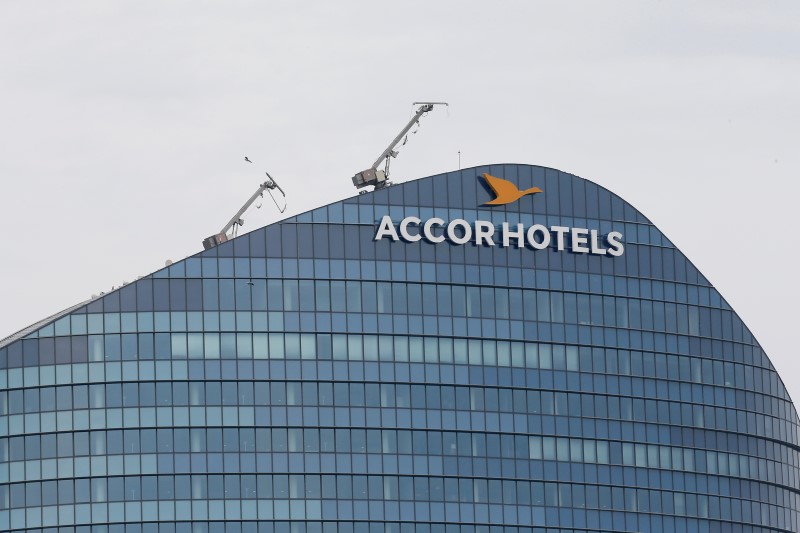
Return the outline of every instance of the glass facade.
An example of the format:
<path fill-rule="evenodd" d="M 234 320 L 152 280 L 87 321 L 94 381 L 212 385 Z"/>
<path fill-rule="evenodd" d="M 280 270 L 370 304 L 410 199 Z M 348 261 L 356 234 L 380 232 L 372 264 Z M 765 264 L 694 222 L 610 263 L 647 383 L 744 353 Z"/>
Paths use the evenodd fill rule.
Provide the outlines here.
<path fill-rule="evenodd" d="M 800 530 L 799 418 L 779 377 L 753 336 L 720 295 L 673 244 L 631 205 L 596 184 L 556 170 L 522 165 L 496 165 L 438 175 L 351 198 L 251 232 L 44 321 L 0 343 L 0 531 L 137 533 L 182 532 L 357 533 L 789 532 Z M 375 239 L 381 219 L 388 214 L 396 224 L 406 217 L 531 226 L 588 228 L 623 234 L 624 254 L 617 256 L 559 250 L 556 238 L 545 249 L 441 241 L 442 227 L 432 231 L 436 239 Z M 496 208 L 481 205 L 493 197 L 478 178 L 484 172 L 545 191 Z"/>

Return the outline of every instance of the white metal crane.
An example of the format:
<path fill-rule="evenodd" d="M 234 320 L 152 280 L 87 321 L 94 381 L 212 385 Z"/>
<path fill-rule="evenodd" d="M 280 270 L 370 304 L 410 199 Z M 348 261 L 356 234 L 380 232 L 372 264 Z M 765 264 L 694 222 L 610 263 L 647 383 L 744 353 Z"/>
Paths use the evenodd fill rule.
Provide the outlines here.
<path fill-rule="evenodd" d="M 268 172 L 264 172 L 269 179 L 261 184 L 258 189 L 222 229 L 219 233 L 206 238 L 203 242 L 204 249 L 209 249 L 225 242 L 229 239 L 228 232 L 236 229 L 244 224 L 243 215 L 263 194 L 266 190 L 270 195 L 281 214 L 286 210 L 287 205 L 284 200 L 284 206 L 281 208 L 271 190 L 277 189 L 285 199 L 285 193 L 277 183 L 275 179 L 270 176 Z M 245 161 L 250 162 L 246 156 Z"/>
<path fill-rule="evenodd" d="M 390 159 L 397 156 L 397 152 L 394 150 L 397 145 L 411 129 L 415 125 L 419 125 L 419 119 L 425 114 L 433 109 L 435 105 L 441 105 L 450 106 L 445 102 L 414 102 L 414 105 L 420 106 L 412 118 L 376 160 L 370 168 L 356 174 L 352 179 L 354 186 L 359 189 L 368 186 L 374 186 L 375 190 L 383 188 L 392 183 L 388 182 Z M 385 166 L 383 170 L 379 170 L 378 166 L 385 161 Z"/>

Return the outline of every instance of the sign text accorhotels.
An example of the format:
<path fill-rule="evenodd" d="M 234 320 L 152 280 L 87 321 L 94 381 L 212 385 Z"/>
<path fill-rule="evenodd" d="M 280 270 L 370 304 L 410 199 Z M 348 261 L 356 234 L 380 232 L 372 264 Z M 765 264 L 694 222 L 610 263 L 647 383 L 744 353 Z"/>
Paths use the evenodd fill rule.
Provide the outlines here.
<path fill-rule="evenodd" d="M 440 218 L 433 217 L 423 222 L 420 218 L 413 216 L 404 217 L 397 225 L 388 214 L 380 220 L 374 241 L 389 238 L 394 241 L 403 240 L 409 242 L 416 242 L 423 239 L 434 244 L 442 243 L 446 240 L 453 244 L 460 245 L 471 243 L 479 246 L 526 247 L 536 250 L 545 249 L 553 244 L 557 250 L 598 255 L 622 256 L 624 252 L 623 236 L 620 232 L 612 231 L 602 236 L 597 229 L 575 228 L 563 226 L 547 226 L 536 224 L 526 227 L 522 223 L 510 224 L 504 221 L 498 229 L 492 221 L 478 220 L 471 223 L 463 219 L 455 219 L 448 222 Z"/>

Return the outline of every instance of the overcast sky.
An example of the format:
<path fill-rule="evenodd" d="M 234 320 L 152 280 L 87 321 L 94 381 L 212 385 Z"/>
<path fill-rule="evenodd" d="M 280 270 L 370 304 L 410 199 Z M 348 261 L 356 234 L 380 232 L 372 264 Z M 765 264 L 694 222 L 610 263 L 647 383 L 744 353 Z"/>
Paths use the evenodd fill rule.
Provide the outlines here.
<path fill-rule="evenodd" d="M 447 100 L 451 108 L 432 112 L 392 166 L 394 180 L 415 179 L 456 168 L 460 149 L 463 166 L 509 162 L 550 166 L 595 181 L 633 203 L 691 259 L 739 313 L 767 351 L 795 399 L 800 398 L 798 251 L 798 194 L 800 190 L 800 4 L 796 2 L 415 2 L 212 2 L 116 1 L 78 2 L 7 0 L 0 3 L 0 215 L 4 244 L 0 261 L 0 338 L 74 303 L 200 251 L 203 238 L 218 231 L 261 182 L 265 168 L 284 185 L 291 215 L 356 194 L 350 176 L 369 166 L 409 117 L 415 100 Z M 246 215 L 246 231 L 281 218 L 268 204 Z"/>

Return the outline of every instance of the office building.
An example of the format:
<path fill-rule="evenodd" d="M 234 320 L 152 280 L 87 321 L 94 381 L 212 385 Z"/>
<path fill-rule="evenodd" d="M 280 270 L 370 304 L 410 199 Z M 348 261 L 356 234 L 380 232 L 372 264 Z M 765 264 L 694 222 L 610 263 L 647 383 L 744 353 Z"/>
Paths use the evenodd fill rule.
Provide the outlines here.
<path fill-rule="evenodd" d="M 797 532 L 800 528 L 798 417 L 782 381 L 750 331 L 711 284 L 649 220 L 620 197 L 587 180 L 552 169 L 525 165 L 492 165 L 406 182 L 328 205 L 245 234 L 34 325 L 0 342 L 0 530 L 57 533 L 218 533 L 358 533 Z"/>

